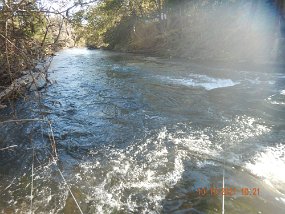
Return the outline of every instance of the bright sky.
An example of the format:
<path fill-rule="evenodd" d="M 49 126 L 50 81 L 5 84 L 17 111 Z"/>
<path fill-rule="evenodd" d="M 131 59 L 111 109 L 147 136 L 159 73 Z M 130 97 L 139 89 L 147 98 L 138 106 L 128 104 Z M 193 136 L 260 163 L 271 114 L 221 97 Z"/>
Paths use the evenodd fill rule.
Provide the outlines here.
<path fill-rule="evenodd" d="M 63 11 L 72 6 L 77 2 L 89 2 L 92 0 L 70 0 L 38 0 L 39 5 L 44 8 L 47 9 L 51 9 L 59 11 Z M 77 11 L 80 7 L 80 6 L 73 8 L 72 11 L 73 12 Z M 93 4 L 95 4 L 94 2 Z"/>
<path fill-rule="evenodd" d="M 40 6 L 40 7 L 44 7 L 46 9 L 50 9 L 48 8 L 52 9 L 62 11 L 67 8 L 72 6 L 74 3 L 74 1 L 62 0 L 40 0 L 38 1 Z"/>

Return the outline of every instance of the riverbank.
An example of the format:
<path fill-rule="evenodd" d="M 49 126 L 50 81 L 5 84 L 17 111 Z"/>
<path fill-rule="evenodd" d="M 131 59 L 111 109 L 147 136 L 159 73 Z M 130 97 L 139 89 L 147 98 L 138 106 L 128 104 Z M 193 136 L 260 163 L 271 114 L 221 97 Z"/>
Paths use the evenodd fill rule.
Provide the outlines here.
<path fill-rule="evenodd" d="M 208 31 L 204 29 L 193 30 L 193 28 L 180 30 L 176 27 L 165 29 L 161 32 L 161 27 L 160 23 L 145 23 L 139 22 L 134 25 L 135 31 L 130 32 L 130 36 L 125 40 L 117 40 L 102 48 L 103 49 L 137 54 L 141 54 L 153 56 L 164 57 L 171 59 L 181 59 L 206 63 L 229 64 L 269 65 L 285 65 L 284 61 L 285 49 L 285 38 L 280 35 L 276 35 L 273 31 L 264 33 L 265 29 L 257 30 L 253 29 L 249 26 L 236 26 L 232 27 L 228 26 L 228 29 L 216 29 L 212 31 Z M 232 31 L 229 35 L 225 35 L 226 31 Z M 260 34 L 267 34 L 260 38 Z M 91 49 L 96 49 L 97 48 L 92 47 Z M 212 25 L 210 23 L 205 25 Z"/>
<path fill-rule="evenodd" d="M 47 76 L 47 72 L 52 60 L 52 57 L 49 57 L 42 61 L 43 62 L 38 62 L 38 64 L 32 69 L 21 71 L 19 77 L 12 82 L 9 86 L 5 87 L 5 89 L 1 91 L 0 92 L 0 110 L 1 108 L 5 108 L 8 106 L 6 105 L 9 100 L 12 100 L 17 98 L 28 90 L 31 91 L 36 91 L 40 90 L 45 87 L 48 83 L 49 81 Z"/>

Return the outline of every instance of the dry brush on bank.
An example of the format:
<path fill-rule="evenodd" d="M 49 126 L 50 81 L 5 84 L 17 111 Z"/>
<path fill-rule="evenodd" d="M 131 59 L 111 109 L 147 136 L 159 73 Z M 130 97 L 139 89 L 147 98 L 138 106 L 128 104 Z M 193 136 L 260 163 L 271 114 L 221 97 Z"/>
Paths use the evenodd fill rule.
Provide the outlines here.
<path fill-rule="evenodd" d="M 30 87 L 31 85 L 42 84 L 43 79 L 46 79 L 45 70 L 47 69 L 50 62 L 44 63 L 54 51 L 65 46 L 66 43 L 70 42 L 72 35 L 66 36 L 72 33 L 70 28 L 69 30 L 68 19 L 61 12 L 54 10 L 47 10 L 43 8 L 35 1 L 22 0 L 20 1 L 0 1 L 0 104 L 0 108 L 6 106 L 2 104 L 4 100 L 11 99 L 18 96 L 25 89 Z M 40 68 L 35 68 L 39 63 L 45 65 Z M 39 79 L 40 83 L 37 83 Z"/>

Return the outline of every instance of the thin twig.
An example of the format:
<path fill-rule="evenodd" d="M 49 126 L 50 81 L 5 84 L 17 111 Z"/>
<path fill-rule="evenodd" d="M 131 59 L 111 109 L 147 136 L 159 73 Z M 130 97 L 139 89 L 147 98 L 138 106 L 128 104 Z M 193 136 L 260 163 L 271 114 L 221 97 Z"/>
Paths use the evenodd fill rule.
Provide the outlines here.
<path fill-rule="evenodd" d="M 83 214 L 83 212 L 80 207 L 75 197 L 70 188 L 70 187 L 67 182 L 58 166 L 56 162 L 54 162 L 57 167 L 58 170 L 62 178 L 65 183 L 65 184 L 67 187 L 70 193 L 78 208 L 81 214 Z"/>
<path fill-rule="evenodd" d="M 30 58 L 27 57 L 25 52 L 21 49 L 16 46 L 13 42 L 8 39 L 8 36 L 4 36 L 4 35 L 0 33 L 0 36 L 6 40 L 8 42 L 14 47 L 21 52 L 21 53 L 23 57 L 24 58 L 28 60 Z"/>
<path fill-rule="evenodd" d="M 16 145 L 11 145 L 13 146 L 4 147 L 6 148 L 1 148 L 0 151 L 7 150 L 18 146 Z"/>
<path fill-rule="evenodd" d="M 6 36 L 5 41 L 5 48 L 6 60 L 8 68 L 8 71 L 10 78 L 11 83 L 13 81 L 11 72 L 11 68 L 9 59 L 8 48 L 8 38 L 7 40 L 8 34 L 8 20 L 6 20 L 5 27 L 5 38 Z"/>
<path fill-rule="evenodd" d="M 32 161 L 32 168 L 31 183 L 31 188 L 30 201 L 31 199 L 30 206 L 31 214 L 33 214 L 33 185 L 34 181 L 33 183 L 34 178 L 33 180 L 34 176 L 34 148 L 33 146 Z"/>
<path fill-rule="evenodd" d="M 225 189 L 225 163 L 224 161 L 223 170 L 223 174 L 222 187 L 223 191 L 224 191 L 226 190 Z M 225 212 L 225 193 L 226 192 L 223 192 L 222 198 L 222 214 L 226 213 Z"/>
<path fill-rule="evenodd" d="M 48 124 L 50 129 L 51 137 L 51 145 L 53 154 L 57 159 L 58 155 L 57 157 L 56 143 L 53 130 L 51 124 L 51 123 L 48 119 Z"/>
<path fill-rule="evenodd" d="M 15 176 L 12 180 L 12 182 L 3 190 L 5 191 L 11 187 L 16 178 Z"/>
<path fill-rule="evenodd" d="M 67 187 L 67 188 L 73 199 L 81 214 L 83 214 L 83 212 L 76 198 L 71 190 L 71 189 L 64 176 L 57 163 L 57 155 L 55 159 L 54 155 L 48 150 L 46 150 L 50 153 L 52 160 L 52 162 L 56 167 L 62 179 Z M 51 123 L 48 119 L 48 123 L 50 127 L 52 135 L 51 138 L 50 138 L 53 144 L 56 145 L 55 139 L 53 134 L 52 125 L 51 127 Z M 43 127 L 41 124 L 42 140 L 44 140 L 43 135 Z M 46 118 L 45 120 L 47 120 Z"/>
<path fill-rule="evenodd" d="M 33 119 L 22 119 L 12 120 L 8 120 L 0 122 L 0 124 L 9 123 L 11 123 L 16 122 L 14 123 L 21 122 L 27 122 L 36 121 L 40 121 L 47 122 L 47 120 L 43 119 L 35 118 Z"/>

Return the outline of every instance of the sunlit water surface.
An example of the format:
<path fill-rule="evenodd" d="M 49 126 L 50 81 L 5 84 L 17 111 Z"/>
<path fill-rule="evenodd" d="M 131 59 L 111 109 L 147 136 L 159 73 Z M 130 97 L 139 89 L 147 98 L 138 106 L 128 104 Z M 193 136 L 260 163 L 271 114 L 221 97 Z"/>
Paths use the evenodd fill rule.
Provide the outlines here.
<path fill-rule="evenodd" d="M 281 68 L 247 69 L 236 66 L 229 68 L 182 61 L 96 50 L 70 49 L 61 52 L 55 57 L 49 70 L 49 78 L 53 83 L 46 89 L 42 90 L 40 106 L 37 97 L 33 92 L 26 101 L 19 101 L 15 106 L 18 118 L 36 118 L 45 117 L 52 121 L 52 127 L 57 145 L 59 160 L 56 165 L 51 157 L 52 152 L 49 139 L 50 127 L 44 122 L 6 123 L 0 125 L 0 148 L 16 145 L 13 149 L 0 151 L 0 209 L 2 213 L 80 213 L 68 187 L 76 199 L 83 213 L 222 213 L 222 194 L 214 196 L 208 190 L 206 195 L 199 194 L 198 188 L 222 187 L 223 170 L 226 188 L 236 188 L 236 193 L 232 195 L 225 195 L 225 213 L 284 213 L 285 207 L 285 74 Z M 0 111 L 1 121 L 12 119 L 13 110 L 8 109 Z M 242 195 L 241 188 L 259 188 L 259 195 L 253 195 L 253 190 L 247 195 Z"/>

